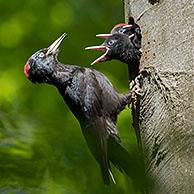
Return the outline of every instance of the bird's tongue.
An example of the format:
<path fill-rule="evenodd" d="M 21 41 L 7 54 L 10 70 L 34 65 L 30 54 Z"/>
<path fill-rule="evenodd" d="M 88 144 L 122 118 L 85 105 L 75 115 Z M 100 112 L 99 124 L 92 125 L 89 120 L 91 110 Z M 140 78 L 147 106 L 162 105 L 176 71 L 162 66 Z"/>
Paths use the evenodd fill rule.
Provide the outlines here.
<path fill-rule="evenodd" d="M 91 65 L 95 65 L 94 64 L 99 62 L 106 61 L 109 57 L 108 58 L 107 54 L 109 50 L 109 48 L 105 46 L 101 45 L 102 46 L 96 46 L 86 47 L 85 50 L 99 50 L 104 52 L 104 54 L 99 57 L 91 63 Z"/>
<path fill-rule="evenodd" d="M 24 73 L 27 78 L 28 78 L 29 72 L 30 67 L 28 63 L 26 63 L 26 65 L 24 67 Z"/>

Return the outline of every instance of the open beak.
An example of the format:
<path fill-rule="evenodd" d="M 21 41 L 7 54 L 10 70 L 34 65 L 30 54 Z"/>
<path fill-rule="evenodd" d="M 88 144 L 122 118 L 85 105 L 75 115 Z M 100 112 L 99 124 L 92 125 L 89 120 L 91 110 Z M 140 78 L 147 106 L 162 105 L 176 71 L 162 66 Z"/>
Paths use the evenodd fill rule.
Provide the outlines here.
<path fill-rule="evenodd" d="M 112 36 L 111 32 L 110 34 L 98 34 L 95 36 L 103 39 L 106 39 Z"/>
<path fill-rule="evenodd" d="M 94 65 L 94 64 L 99 62 L 106 61 L 109 57 L 107 55 L 108 51 L 109 53 L 109 48 L 103 45 L 99 45 L 101 46 L 94 46 L 86 47 L 85 50 L 98 50 L 104 52 L 104 54 L 99 57 L 94 61 L 90 64 L 93 65 Z"/>
<path fill-rule="evenodd" d="M 64 39 L 67 35 L 67 33 L 63 33 L 60 37 L 51 44 L 48 48 L 48 50 L 46 54 L 47 55 L 54 53 L 58 50 L 58 48 Z"/>
<path fill-rule="evenodd" d="M 111 33 L 116 29 L 116 28 L 121 27 L 125 29 L 126 28 L 131 28 L 133 26 L 129 24 L 118 24 L 116 25 L 112 28 Z"/>
<path fill-rule="evenodd" d="M 106 39 L 112 36 L 114 34 L 98 34 L 95 36 L 103 39 Z M 134 34 L 131 34 L 129 37 L 130 40 L 133 36 L 134 38 Z"/>
<path fill-rule="evenodd" d="M 115 26 L 114 27 L 111 31 L 112 32 L 108 34 L 97 34 L 96 37 L 103 38 L 104 39 L 108 38 L 113 35 L 112 33 L 114 30 L 116 28 L 120 26 L 122 26 L 124 28 L 130 28 L 133 26 L 130 24 L 119 24 Z"/>
<path fill-rule="evenodd" d="M 112 36 L 113 34 L 112 33 L 117 26 L 118 28 L 117 24 L 111 31 L 111 33 L 105 34 L 98 34 L 95 36 L 103 39 L 106 39 Z M 133 26 L 129 24 L 126 24 L 121 27 L 125 28 L 123 29 L 130 28 Z"/>

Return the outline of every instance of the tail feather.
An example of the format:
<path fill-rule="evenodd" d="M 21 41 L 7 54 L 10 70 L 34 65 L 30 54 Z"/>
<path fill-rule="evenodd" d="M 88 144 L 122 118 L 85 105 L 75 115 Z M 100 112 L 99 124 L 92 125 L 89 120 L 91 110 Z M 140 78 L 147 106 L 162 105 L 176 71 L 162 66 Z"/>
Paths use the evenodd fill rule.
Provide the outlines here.
<path fill-rule="evenodd" d="M 116 182 L 112 173 L 110 169 L 109 170 L 109 174 L 111 178 L 113 183 L 116 184 Z"/>
<path fill-rule="evenodd" d="M 114 164 L 116 168 L 120 170 L 121 172 L 125 172 L 132 180 L 136 188 L 140 188 L 141 190 L 145 189 L 145 177 L 143 165 L 141 162 L 142 161 L 140 157 L 130 154 L 125 148 L 121 146 L 122 145 L 113 138 L 115 137 L 110 137 L 108 141 L 108 157 L 110 161 Z"/>
<path fill-rule="evenodd" d="M 109 185 L 110 185 L 111 180 L 114 184 L 116 184 L 114 177 L 109 166 L 107 169 L 107 166 L 101 165 L 100 166 L 101 172 L 104 184 Z"/>

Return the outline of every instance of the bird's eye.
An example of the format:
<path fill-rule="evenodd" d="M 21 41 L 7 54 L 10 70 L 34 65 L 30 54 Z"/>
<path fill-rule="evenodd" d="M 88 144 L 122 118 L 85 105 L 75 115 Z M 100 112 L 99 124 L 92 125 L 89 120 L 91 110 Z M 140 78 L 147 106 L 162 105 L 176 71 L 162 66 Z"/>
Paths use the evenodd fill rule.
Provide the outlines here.
<path fill-rule="evenodd" d="M 45 55 L 42 51 L 39 55 L 40 58 L 43 58 Z"/>
<path fill-rule="evenodd" d="M 114 40 L 110 40 L 108 43 L 109 46 L 112 46 L 113 45 L 115 41 Z"/>
<path fill-rule="evenodd" d="M 122 27 L 119 31 L 119 33 L 124 33 L 124 29 Z"/>

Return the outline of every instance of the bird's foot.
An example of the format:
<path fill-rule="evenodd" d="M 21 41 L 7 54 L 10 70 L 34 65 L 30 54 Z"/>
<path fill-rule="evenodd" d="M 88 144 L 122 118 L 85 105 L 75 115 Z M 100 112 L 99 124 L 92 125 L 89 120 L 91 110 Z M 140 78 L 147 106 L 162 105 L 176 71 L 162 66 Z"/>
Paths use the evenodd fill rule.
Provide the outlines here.
<path fill-rule="evenodd" d="M 141 74 L 137 76 L 134 81 L 131 82 L 132 86 L 131 84 L 132 92 L 132 99 L 134 94 L 135 94 L 139 96 L 143 96 L 144 92 L 142 88 L 142 83 L 143 77 Z"/>

